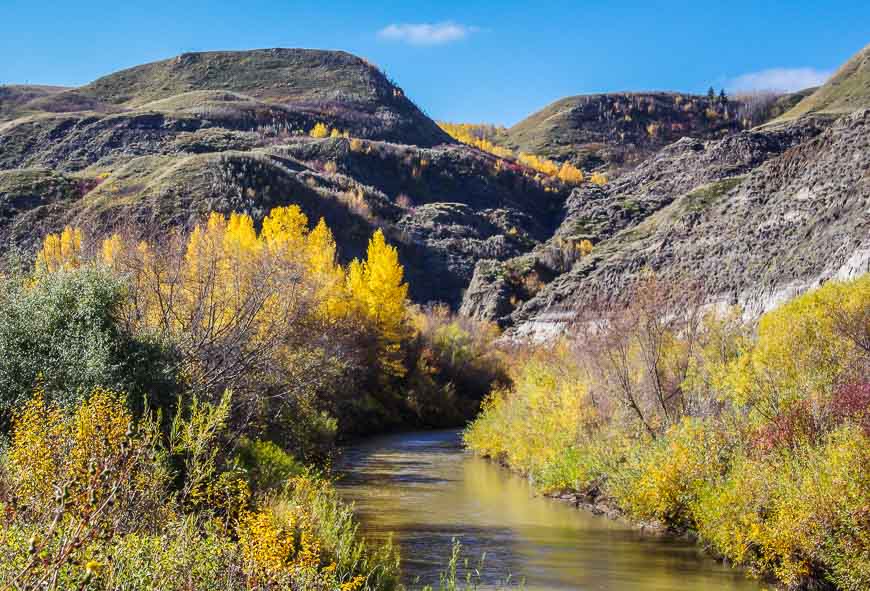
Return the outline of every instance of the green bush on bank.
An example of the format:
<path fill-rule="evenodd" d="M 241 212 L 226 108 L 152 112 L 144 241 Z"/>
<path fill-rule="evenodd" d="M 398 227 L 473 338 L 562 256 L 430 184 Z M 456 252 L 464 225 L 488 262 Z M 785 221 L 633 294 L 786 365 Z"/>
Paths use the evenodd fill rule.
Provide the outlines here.
<path fill-rule="evenodd" d="M 101 268 L 89 267 L 34 275 L 0 276 L 0 419 L 7 424 L 12 412 L 32 397 L 33 388 L 38 383 L 48 397 L 72 408 L 97 385 L 128 393 L 131 402 L 140 403 L 146 395 L 151 403 L 161 405 L 172 399 L 177 390 L 176 355 L 170 346 L 146 335 L 134 334 L 118 322 L 120 309 L 128 292 L 126 282 Z"/>

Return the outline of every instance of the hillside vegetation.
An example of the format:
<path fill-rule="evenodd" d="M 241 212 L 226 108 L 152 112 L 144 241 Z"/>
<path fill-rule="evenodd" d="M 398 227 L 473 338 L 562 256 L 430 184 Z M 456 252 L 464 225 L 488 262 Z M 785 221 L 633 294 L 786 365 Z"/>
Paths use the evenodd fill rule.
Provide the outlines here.
<path fill-rule="evenodd" d="M 616 171 L 635 165 L 662 147 L 685 136 L 707 139 L 717 138 L 762 122 L 769 116 L 767 104 L 748 97 L 703 96 L 679 93 L 660 92 L 656 93 L 624 93 L 585 95 L 562 98 L 501 133 L 498 143 L 508 148 L 560 161 L 569 161 L 584 169 L 609 169 Z"/>

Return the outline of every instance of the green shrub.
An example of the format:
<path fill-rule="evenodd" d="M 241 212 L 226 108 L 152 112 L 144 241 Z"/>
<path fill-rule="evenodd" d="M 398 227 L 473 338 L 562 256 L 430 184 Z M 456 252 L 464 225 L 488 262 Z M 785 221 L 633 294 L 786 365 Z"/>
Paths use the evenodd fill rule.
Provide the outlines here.
<path fill-rule="evenodd" d="M 294 478 L 283 502 L 288 505 L 304 507 L 324 555 L 335 564 L 335 576 L 342 581 L 349 581 L 355 576 L 362 575 L 365 581 L 365 589 L 390 590 L 398 587 L 400 560 L 398 550 L 393 547 L 391 541 L 372 547 L 358 533 L 358 527 L 354 516 L 353 507 L 343 502 L 334 487 L 328 482 L 322 479 L 304 476 Z"/>
<path fill-rule="evenodd" d="M 600 492 L 610 475 L 616 472 L 625 455 L 629 451 L 632 441 L 617 429 L 602 429 L 591 436 L 586 438 L 581 442 L 565 449 L 551 461 L 541 467 L 534 475 L 536 485 L 545 492 L 572 490 L 592 492 Z"/>
<path fill-rule="evenodd" d="M 105 549 L 111 551 L 112 558 L 97 581 L 100 589 L 122 589 L 132 591 L 158 589 L 170 591 L 192 589 L 213 591 L 243 588 L 245 582 L 240 568 L 227 568 L 241 562 L 238 550 L 235 544 L 208 523 L 199 523 L 195 517 L 190 516 L 171 523 L 159 534 L 139 534 L 126 536 Z"/>
<path fill-rule="evenodd" d="M 7 423 L 13 411 L 30 398 L 38 383 L 48 398 L 71 408 L 97 386 L 128 393 L 130 400 L 139 403 L 147 395 L 154 406 L 163 406 L 175 391 L 174 357 L 170 348 L 159 342 L 129 332 L 117 322 L 118 312 L 124 301 L 126 289 L 124 282 L 102 269 L 91 267 L 27 277 L 0 278 L 0 418 Z"/>
<path fill-rule="evenodd" d="M 304 469 L 293 457 L 271 441 L 254 440 L 244 437 L 240 440 L 237 455 L 237 463 L 244 470 L 248 477 L 249 484 L 252 490 L 259 492 L 277 491 L 283 488 L 290 477 L 302 474 Z"/>

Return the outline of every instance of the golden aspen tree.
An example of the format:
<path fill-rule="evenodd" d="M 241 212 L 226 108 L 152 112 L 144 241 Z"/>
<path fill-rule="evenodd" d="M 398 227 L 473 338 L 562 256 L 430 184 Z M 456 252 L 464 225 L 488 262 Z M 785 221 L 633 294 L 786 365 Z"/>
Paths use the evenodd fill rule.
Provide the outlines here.
<path fill-rule="evenodd" d="M 108 238 L 104 239 L 101 245 L 101 261 L 108 266 L 113 267 L 118 259 L 124 246 L 121 238 L 118 234 L 114 234 Z"/>
<path fill-rule="evenodd" d="M 67 226 L 60 234 L 48 234 L 45 238 L 42 247 L 37 256 L 37 268 L 44 271 L 53 272 L 60 270 L 67 270 L 79 267 L 82 261 L 82 233 L 80 229 Z"/>
<path fill-rule="evenodd" d="M 533 169 L 550 176 L 557 176 L 559 172 L 559 167 L 553 161 L 543 158 L 541 158 L 533 154 L 529 154 L 521 152 L 518 157 L 518 160 L 523 164 Z"/>
<path fill-rule="evenodd" d="M 212 330 L 219 332 L 222 326 L 231 326 L 250 304 L 250 296 L 255 289 L 254 278 L 260 267 L 257 256 L 260 245 L 250 216 L 242 214 L 232 214 L 228 221 L 222 214 L 212 213 L 204 229 L 198 225 L 189 237 L 184 264 L 184 291 L 190 299 L 188 306 L 191 318 L 207 318 Z"/>
<path fill-rule="evenodd" d="M 401 343 L 408 331 L 408 320 L 407 299 L 408 285 L 404 282 L 403 268 L 399 261 L 397 249 L 387 243 L 381 230 L 377 230 L 369 241 L 366 261 L 362 263 L 355 261 L 349 267 L 347 280 L 350 293 L 367 318 L 377 328 L 379 339 L 379 359 L 384 370 L 388 373 L 398 376 L 404 375 L 405 369 L 401 362 Z"/>
<path fill-rule="evenodd" d="M 230 217 L 224 239 L 223 271 L 229 298 L 230 309 L 234 311 L 247 306 L 252 295 L 258 288 L 257 283 L 263 279 L 261 271 L 264 265 L 268 263 L 261 256 L 261 250 L 262 244 L 259 240 L 250 215 L 233 213 Z"/>
<path fill-rule="evenodd" d="M 308 231 L 308 218 L 296 204 L 288 206 L 274 208 L 263 221 L 260 237 L 270 249 L 287 249 L 298 254 L 302 248 Z"/>
<path fill-rule="evenodd" d="M 124 276 L 130 287 L 129 296 L 124 302 L 127 317 L 139 322 L 143 321 L 151 327 L 159 325 L 159 303 L 167 300 L 165 289 L 161 289 L 161 282 L 154 279 L 158 272 L 155 268 L 155 259 L 150 245 L 143 241 L 136 244 L 130 243 L 118 234 L 114 234 L 102 241 L 100 251 L 100 262 L 117 274 Z"/>
<path fill-rule="evenodd" d="M 457 124 L 445 122 L 438 122 L 439 127 L 454 139 L 461 142 L 492 154 L 501 158 L 506 158 L 513 157 L 513 152 L 509 149 L 498 146 L 485 137 L 487 130 L 486 126 L 471 124 Z"/>
<path fill-rule="evenodd" d="M 568 162 L 564 162 L 560 168 L 558 174 L 559 179 L 566 183 L 575 184 L 579 184 L 583 182 L 584 176 L 582 171 Z"/>
<path fill-rule="evenodd" d="M 337 247 L 332 233 L 322 217 L 315 228 L 309 232 L 305 242 L 304 255 L 306 274 L 315 285 L 319 298 L 320 310 L 330 321 L 343 317 L 348 311 L 345 273 L 337 261 Z"/>
<path fill-rule="evenodd" d="M 366 302 L 368 298 L 365 274 L 364 263 L 355 258 L 348 266 L 346 280 L 348 292 L 352 295 L 354 305 L 358 308 L 365 314 L 367 314 Z"/>

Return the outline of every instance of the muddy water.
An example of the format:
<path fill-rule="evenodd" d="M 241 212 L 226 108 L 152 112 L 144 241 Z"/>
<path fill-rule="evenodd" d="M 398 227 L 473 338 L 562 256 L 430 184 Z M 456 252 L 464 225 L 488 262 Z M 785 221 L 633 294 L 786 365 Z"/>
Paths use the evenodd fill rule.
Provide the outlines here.
<path fill-rule="evenodd" d="M 370 440 L 345 450 L 340 466 L 345 472 L 338 486 L 345 498 L 355 503 L 367 537 L 380 538 L 393 533 L 393 540 L 401 547 L 406 583 L 436 583 L 449 553 L 453 537 L 460 541 L 473 566 L 485 555 L 481 572 L 485 584 L 494 585 L 510 574 L 513 580 L 525 579 L 525 589 L 545 590 L 720 591 L 757 591 L 763 587 L 739 573 L 704 556 L 693 543 L 665 540 L 636 532 L 626 525 L 587 513 L 560 502 L 536 496 L 525 480 L 496 465 L 465 452 L 455 430 L 394 435 Z"/>

